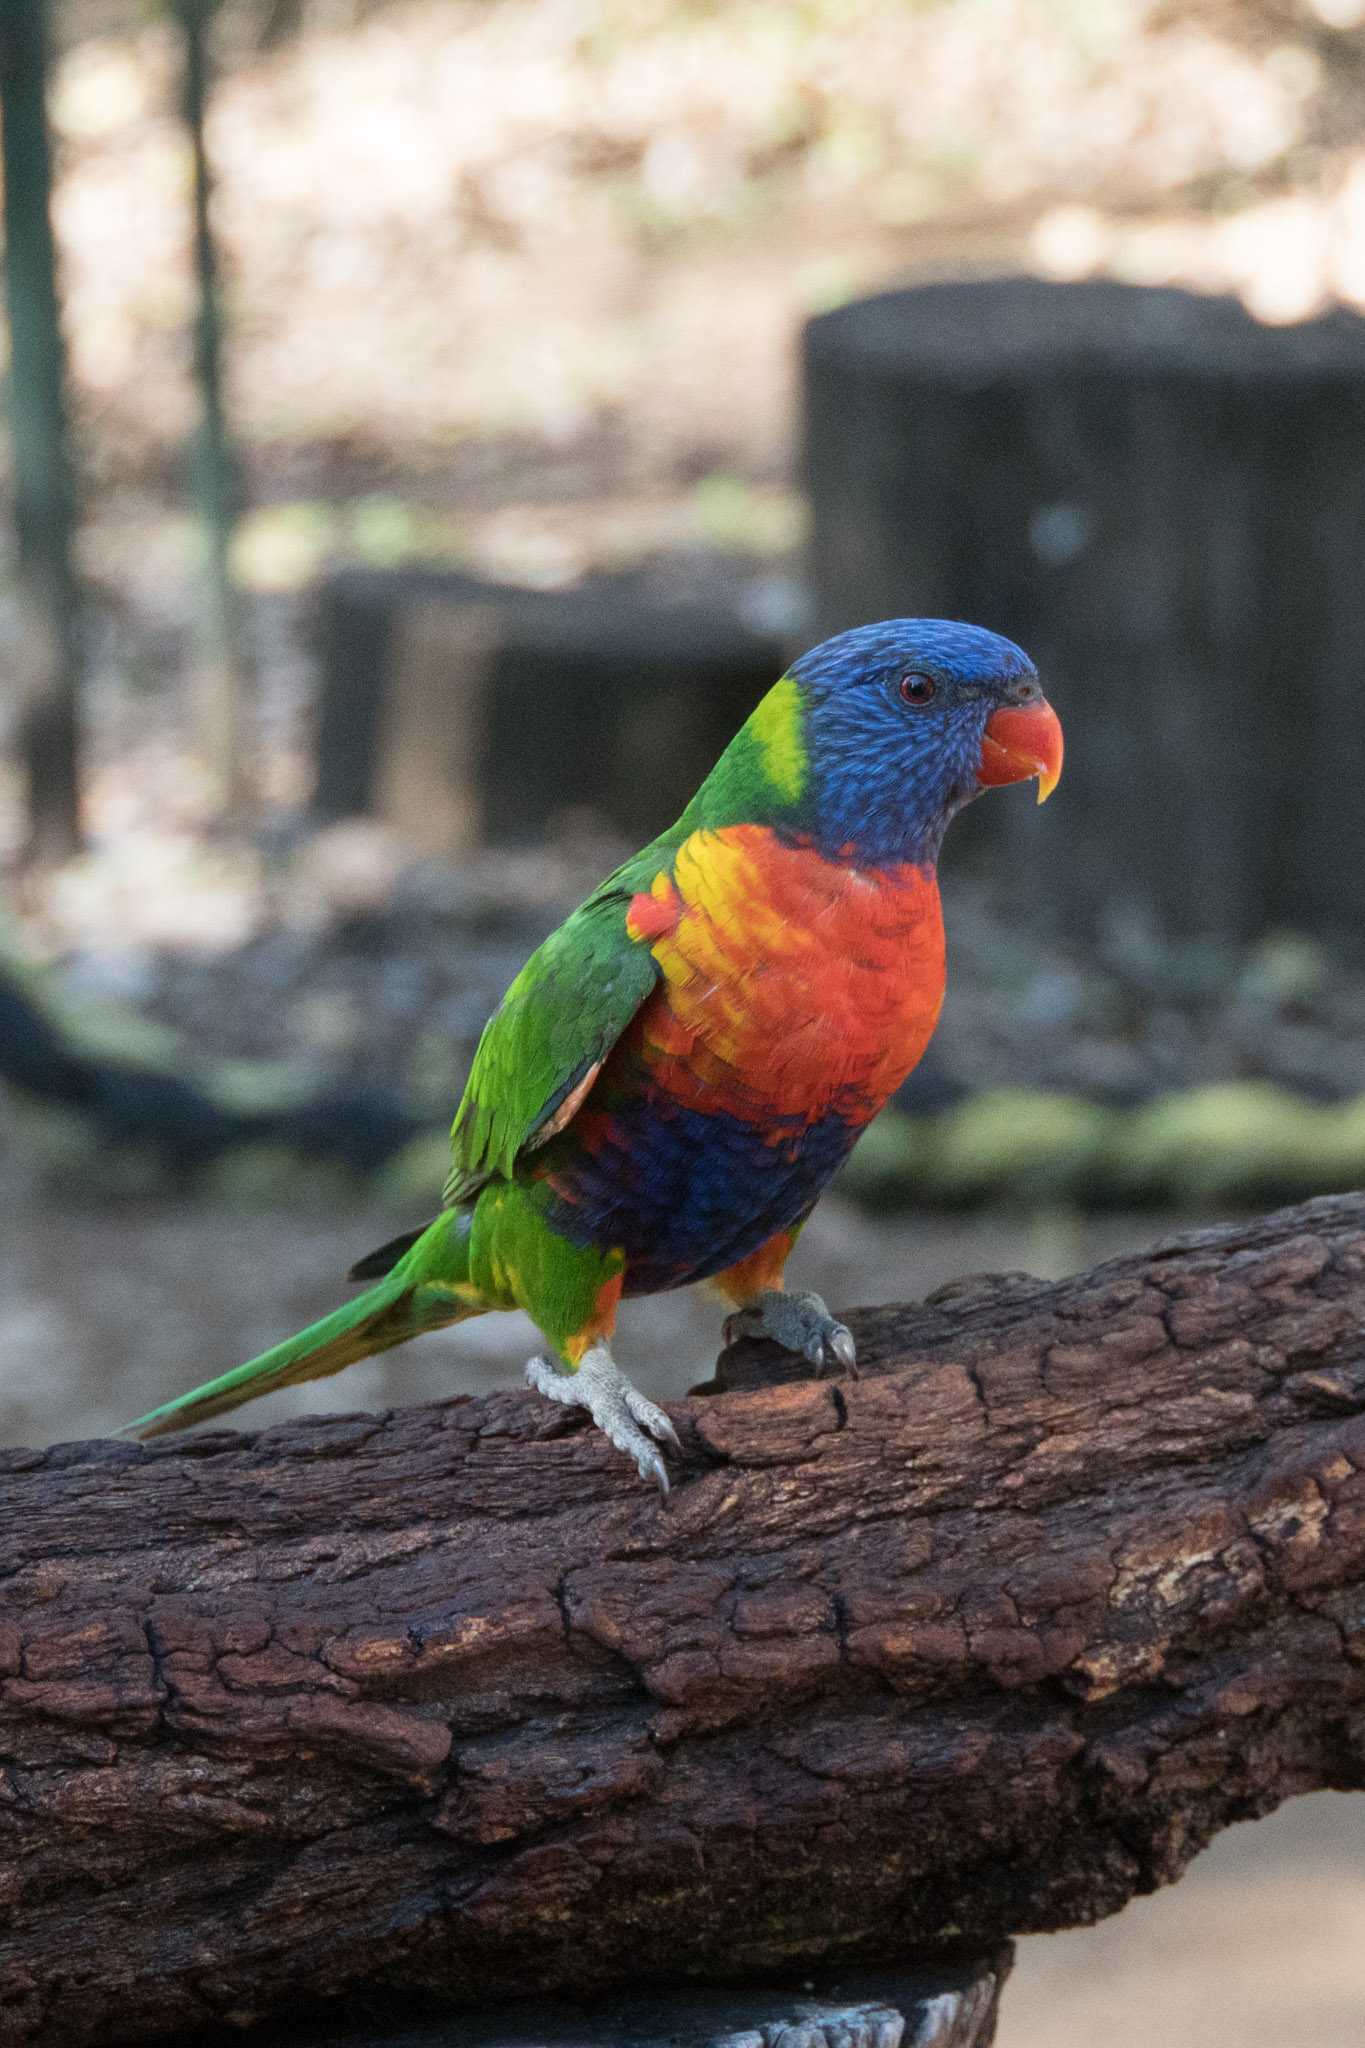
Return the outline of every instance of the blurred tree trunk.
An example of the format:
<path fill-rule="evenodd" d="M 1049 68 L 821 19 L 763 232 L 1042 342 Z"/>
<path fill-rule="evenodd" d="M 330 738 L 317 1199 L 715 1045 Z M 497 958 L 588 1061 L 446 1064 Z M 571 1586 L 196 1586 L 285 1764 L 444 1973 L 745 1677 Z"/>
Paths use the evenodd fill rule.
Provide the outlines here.
<path fill-rule="evenodd" d="M 304 12 L 303 0 L 269 0 L 256 34 L 257 47 L 263 51 L 275 49 L 295 37 L 302 29 Z"/>
<path fill-rule="evenodd" d="M 9 402 L 20 573 L 38 647 L 33 669 L 37 679 L 20 719 L 20 748 L 30 783 L 30 851 L 43 858 L 61 857 L 78 846 L 78 705 L 80 658 L 77 585 L 72 560 L 73 500 L 65 416 L 64 361 L 51 213 L 51 158 L 45 96 L 48 48 L 46 0 L 0 5 L 0 110 L 3 114 L 5 280 L 10 346 Z"/>
<path fill-rule="evenodd" d="M 203 552 L 196 620 L 193 708 L 196 739 L 214 785 L 215 804 L 229 815 L 244 808 L 251 784 L 244 752 L 245 705 L 249 679 L 242 641 L 241 611 L 231 571 L 230 550 L 240 503 L 239 477 L 232 447 L 223 392 L 221 291 L 211 221 L 212 177 L 204 135 L 211 78 L 209 31 L 220 0 L 172 0 L 185 45 L 181 112 L 189 135 L 193 164 L 194 264 L 198 295 L 194 363 L 201 416 L 191 461 L 191 484 L 199 519 Z"/>
<path fill-rule="evenodd" d="M 1076 772 L 1044 821 L 1028 801 L 983 804 L 954 828 L 954 868 L 974 844 L 993 874 L 1026 875 L 1025 921 L 1045 914 L 1072 932 L 1123 918 L 1187 932 L 1250 937 L 1279 925 L 1354 938 L 1365 922 L 1365 729 L 1358 712 L 1365 653 L 1365 320 L 1345 308 L 1297 325 L 1265 326 L 1232 298 L 1094 280 L 1063 284 L 1021 277 L 923 285 L 847 304 L 812 321 L 805 332 L 806 469 L 813 513 L 811 564 L 822 631 L 900 613 L 977 620 L 1017 639 L 1035 659 L 1064 721 Z"/>

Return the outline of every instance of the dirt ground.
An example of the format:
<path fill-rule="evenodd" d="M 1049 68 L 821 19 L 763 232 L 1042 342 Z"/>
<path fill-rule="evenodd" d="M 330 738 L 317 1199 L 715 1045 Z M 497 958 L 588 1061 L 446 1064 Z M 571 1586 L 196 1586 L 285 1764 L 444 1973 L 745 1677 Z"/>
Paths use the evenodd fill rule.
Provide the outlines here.
<path fill-rule="evenodd" d="M 1291 1802 L 1269 1819 L 1228 1830 L 1198 1859 L 1182 1882 L 1091 1930 L 1025 1939 L 1003 2003 L 997 2048 L 1358 2048 L 1365 2039 L 1365 1796 L 1326 1794 Z"/>

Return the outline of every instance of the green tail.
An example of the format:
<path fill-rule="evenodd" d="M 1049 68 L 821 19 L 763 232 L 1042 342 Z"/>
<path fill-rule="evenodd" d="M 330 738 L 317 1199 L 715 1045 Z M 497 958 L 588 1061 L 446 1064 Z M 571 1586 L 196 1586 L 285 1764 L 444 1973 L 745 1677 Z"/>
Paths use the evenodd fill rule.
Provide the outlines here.
<path fill-rule="evenodd" d="M 462 1290 L 468 1279 L 469 1214 L 445 1212 L 423 1233 L 386 1276 L 359 1297 L 251 1360 L 166 1403 L 124 1427 L 123 1433 L 147 1439 L 192 1425 L 282 1387 L 331 1374 L 415 1336 L 482 1312 L 480 1303 Z"/>

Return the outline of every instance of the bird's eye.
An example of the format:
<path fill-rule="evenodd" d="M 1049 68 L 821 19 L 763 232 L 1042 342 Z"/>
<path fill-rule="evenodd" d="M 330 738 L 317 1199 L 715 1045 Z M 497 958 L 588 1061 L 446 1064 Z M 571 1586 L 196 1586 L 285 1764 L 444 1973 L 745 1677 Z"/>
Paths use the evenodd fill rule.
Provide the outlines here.
<path fill-rule="evenodd" d="M 926 673 L 915 671 L 902 675 L 898 687 L 899 696 L 904 703 L 913 707 L 923 707 L 932 701 L 936 693 L 936 685 L 934 679 Z"/>

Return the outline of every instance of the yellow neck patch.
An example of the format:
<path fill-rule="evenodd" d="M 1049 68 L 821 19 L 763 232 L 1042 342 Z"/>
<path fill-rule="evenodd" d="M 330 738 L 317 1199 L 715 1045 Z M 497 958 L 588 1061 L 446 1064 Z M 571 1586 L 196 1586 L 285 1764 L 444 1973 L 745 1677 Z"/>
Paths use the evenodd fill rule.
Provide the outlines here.
<path fill-rule="evenodd" d="M 793 802 L 800 798 L 806 783 L 807 758 L 802 729 L 802 711 L 800 687 L 792 677 L 786 677 L 779 681 L 760 702 L 748 720 L 748 729 L 757 745 L 764 775 L 781 796 Z"/>

